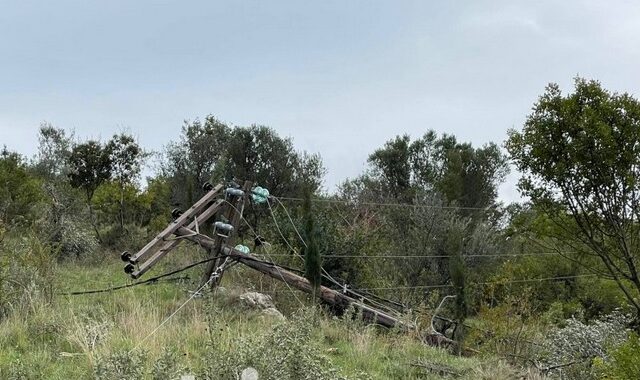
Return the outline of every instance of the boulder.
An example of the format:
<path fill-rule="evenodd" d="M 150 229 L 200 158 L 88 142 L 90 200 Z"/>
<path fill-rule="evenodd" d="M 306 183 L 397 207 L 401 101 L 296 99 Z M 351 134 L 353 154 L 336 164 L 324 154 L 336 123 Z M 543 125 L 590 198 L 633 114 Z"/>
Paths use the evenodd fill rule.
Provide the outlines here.
<path fill-rule="evenodd" d="M 282 320 L 280 321 L 286 320 L 285 316 L 278 310 L 275 308 L 268 308 L 263 310 L 262 310 L 261 314 L 264 316 L 278 320 Z"/>
<path fill-rule="evenodd" d="M 276 309 L 271 296 L 256 292 L 247 292 L 239 296 L 240 302 L 245 306 L 251 309 L 262 310 L 271 308 Z"/>
<path fill-rule="evenodd" d="M 243 380 L 257 380 L 259 379 L 259 375 L 258 371 L 254 368 L 250 367 L 244 369 L 241 373 L 240 379 Z"/>

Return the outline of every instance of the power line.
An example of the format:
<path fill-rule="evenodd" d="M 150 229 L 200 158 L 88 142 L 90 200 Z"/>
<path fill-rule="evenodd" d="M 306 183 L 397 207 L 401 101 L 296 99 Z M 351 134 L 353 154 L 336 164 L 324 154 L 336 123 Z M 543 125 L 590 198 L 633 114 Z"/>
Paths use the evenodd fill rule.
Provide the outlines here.
<path fill-rule="evenodd" d="M 334 199 L 314 198 L 311 202 L 324 203 L 351 204 L 354 205 L 379 206 L 394 207 L 419 208 L 438 209 L 468 210 L 488 210 L 492 207 L 482 207 L 460 206 L 446 206 L 444 205 L 440 206 L 419 204 L 399 203 L 389 203 L 367 202 L 363 202 L 346 200 Z M 299 202 L 303 201 L 303 198 L 291 197 L 273 197 L 277 199 L 293 201 Z"/>
<path fill-rule="evenodd" d="M 347 293 L 347 292 L 364 300 L 366 300 L 372 304 L 387 310 L 389 312 L 395 313 L 397 311 L 386 306 L 387 305 L 382 304 L 348 288 L 346 284 L 342 284 L 332 277 L 330 273 L 325 268 L 321 266 L 322 278 L 326 279 L 331 283 L 341 288 L 343 292 Z M 277 197 L 276 200 L 285 212 L 291 225 L 295 231 L 298 237 L 304 246 L 309 247 L 298 230 L 285 205 Z M 277 229 L 287 245 L 295 253 L 304 261 L 305 259 L 293 249 L 284 235 L 281 230 L 278 223 L 273 210 L 268 199 L 267 198 L 267 203 Z"/>
<path fill-rule="evenodd" d="M 199 261 L 188 265 L 179 269 L 151 278 L 146 280 L 107 288 L 76 291 L 55 293 L 58 295 L 80 295 L 101 293 L 110 292 L 146 284 L 149 285 L 153 285 L 162 282 L 173 282 L 183 280 L 189 280 L 188 276 L 177 277 L 165 279 L 164 278 L 189 269 L 193 267 L 207 263 L 221 257 L 230 257 L 227 255 L 220 255 L 220 256 Z M 299 273 L 299 270 L 282 265 L 276 264 L 270 261 L 266 261 L 261 259 L 247 256 L 243 258 L 245 260 L 258 261 L 273 267 L 281 267 L 290 271 Z"/>
<path fill-rule="evenodd" d="M 274 261 L 270 254 L 270 248 L 265 246 L 264 255 L 269 258 L 270 263 L 277 271 L 283 281 L 291 293 L 298 303 L 304 307 L 304 305 L 300 299 L 298 298 L 296 294 L 286 281 L 284 281 L 284 276 L 283 276 L 279 266 L 274 264 Z M 259 239 L 259 236 L 255 230 L 244 216 L 242 212 L 235 207 L 236 206 L 225 200 L 225 202 L 231 206 L 235 211 L 239 213 L 240 218 L 244 221 L 247 226 L 256 239 Z M 269 206 L 270 210 L 271 208 L 270 204 Z M 267 201 L 268 204 L 268 198 Z"/>
<path fill-rule="evenodd" d="M 530 279 L 523 279 L 504 281 L 485 282 L 475 283 L 475 285 L 497 285 L 515 283 L 523 283 L 532 282 L 551 281 L 569 279 L 581 278 L 588 277 L 592 277 L 597 276 L 594 274 L 586 274 L 582 275 L 564 276 L 542 278 Z M 455 286 L 452 284 L 440 284 L 436 285 L 411 286 L 391 287 L 362 288 L 359 290 L 365 290 L 369 291 L 374 290 L 392 290 L 415 289 L 430 289 L 451 287 Z"/>
<path fill-rule="evenodd" d="M 335 254 L 331 255 L 322 255 L 322 258 L 350 258 L 365 259 L 376 258 L 397 259 L 420 258 L 448 258 L 452 256 L 448 255 L 344 255 Z M 561 255 L 561 253 L 555 252 L 541 252 L 537 253 L 506 254 L 478 254 L 462 255 L 463 258 L 468 257 L 502 257 L 541 256 L 554 256 Z M 288 254 L 270 254 L 274 257 L 291 257 L 294 255 Z"/>
<path fill-rule="evenodd" d="M 173 275 L 191 268 L 208 262 L 215 259 L 206 259 L 188 265 L 173 271 L 165 273 L 161 275 L 142 281 L 112 287 L 108 288 L 88 290 L 76 291 L 57 293 L 59 295 L 76 295 L 91 294 L 109 292 L 145 284 L 155 283 L 166 277 Z M 175 281 L 183 279 L 188 279 L 188 277 L 184 276 L 183 277 L 161 280 L 164 281 Z"/>

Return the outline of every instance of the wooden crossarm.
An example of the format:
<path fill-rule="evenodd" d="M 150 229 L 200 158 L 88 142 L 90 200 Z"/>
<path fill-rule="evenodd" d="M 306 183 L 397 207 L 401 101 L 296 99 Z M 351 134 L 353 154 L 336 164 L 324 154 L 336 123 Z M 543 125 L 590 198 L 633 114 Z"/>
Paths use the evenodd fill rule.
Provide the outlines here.
<path fill-rule="evenodd" d="M 192 219 L 210 204 L 222 189 L 223 185 L 217 185 L 174 221 L 164 230 L 160 233 L 139 251 L 129 259 L 130 264 L 135 264 L 145 256 L 155 252 L 177 229 L 186 225 L 188 221 Z"/>
<path fill-rule="evenodd" d="M 181 242 L 181 240 L 173 239 L 174 240 L 165 241 L 163 245 L 151 256 L 142 263 L 139 266 L 135 271 L 131 273 L 131 277 L 135 279 L 139 278 L 143 274 L 147 271 Z M 221 209 L 225 201 L 220 199 L 210 206 L 200 214 L 196 216 L 192 222 L 186 227 L 192 231 L 197 225 L 203 224 L 207 221 Z"/>

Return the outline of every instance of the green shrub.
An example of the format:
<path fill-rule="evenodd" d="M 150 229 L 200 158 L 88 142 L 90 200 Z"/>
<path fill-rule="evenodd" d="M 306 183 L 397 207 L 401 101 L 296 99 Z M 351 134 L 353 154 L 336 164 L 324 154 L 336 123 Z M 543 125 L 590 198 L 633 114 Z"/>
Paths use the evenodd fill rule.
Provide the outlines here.
<path fill-rule="evenodd" d="M 207 347 L 206 367 L 202 369 L 198 378 L 209 379 L 218 379 L 237 378 L 241 371 L 250 366 L 257 370 L 261 379 L 303 380 L 320 379 L 344 379 L 333 366 L 329 358 L 322 354 L 319 346 L 313 338 L 313 327 L 316 323 L 317 315 L 314 311 L 304 310 L 291 317 L 291 321 L 287 321 L 276 325 L 272 330 L 262 334 L 256 334 L 239 337 L 231 344 L 220 346 L 215 335 L 212 335 Z M 217 331 L 221 328 L 213 317 L 209 331 Z"/>
<path fill-rule="evenodd" d="M 577 301 L 567 302 L 562 302 L 558 301 L 551 304 L 549 308 L 541 317 L 541 319 L 545 324 L 553 326 L 562 327 L 566 326 L 566 320 L 572 319 L 583 320 L 585 312 L 581 304 Z"/>
<path fill-rule="evenodd" d="M 96 380 L 107 380 L 140 379 L 144 378 L 146 354 L 137 350 L 132 351 L 124 350 L 119 351 L 103 356 L 96 356 L 96 363 L 94 369 L 94 375 Z"/>
<path fill-rule="evenodd" d="M 50 303 L 54 293 L 54 274 L 56 252 L 50 245 L 41 241 L 37 235 L 28 231 L 21 236 L 9 236 L 0 243 L 0 320 L 13 310 L 23 314 L 31 313 L 41 302 Z"/>
<path fill-rule="evenodd" d="M 595 361 L 594 366 L 599 373 L 600 377 L 604 379 L 622 380 L 631 379 L 640 379 L 640 362 L 638 359 L 640 356 L 640 337 L 636 334 L 632 334 L 624 343 L 617 347 L 610 350 L 608 360 L 599 359 Z"/>
<path fill-rule="evenodd" d="M 0 220 L 4 220 L 9 226 L 14 225 L 23 225 L 28 226 L 33 220 L 36 214 L 33 207 L 42 200 L 41 181 L 30 173 L 26 163 L 22 156 L 16 153 L 10 152 L 5 147 L 0 153 Z"/>
<path fill-rule="evenodd" d="M 560 366 L 551 373 L 562 378 L 587 380 L 597 378 L 597 372 L 593 367 L 594 358 L 600 358 L 608 361 L 608 353 L 612 348 L 620 346 L 628 337 L 629 332 L 626 328 L 629 321 L 628 317 L 619 312 L 615 312 L 590 324 L 586 324 L 576 319 L 567 319 L 565 327 L 551 330 L 544 343 L 540 361 L 549 367 L 553 367 L 570 363 L 576 363 L 569 366 Z"/>
<path fill-rule="evenodd" d="M 153 362 L 150 375 L 152 380 L 161 380 L 179 378 L 183 374 L 187 372 L 184 367 L 184 366 L 179 363 L 179 357 L 175 350 L 165 350 L 159 358 Z"/>

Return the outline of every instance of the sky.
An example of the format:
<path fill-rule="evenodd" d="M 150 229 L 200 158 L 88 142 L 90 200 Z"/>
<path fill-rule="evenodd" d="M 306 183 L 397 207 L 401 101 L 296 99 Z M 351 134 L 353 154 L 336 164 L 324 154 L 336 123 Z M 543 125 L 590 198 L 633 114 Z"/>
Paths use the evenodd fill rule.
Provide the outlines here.
<path fill-rule="evenodd" d="M 426 1 L 378 0 L 268 1 L 261 0 L 205 1 L 12 1 L 0 0 L 0 143 L 29 157 L 36 152 L 38 126 L 43 122 L 74 131 L 81 138 L 107 138 L 120 131 L 132 132 L 145 148 L 158 151 L 170 141 L 178 139 L 184 120 L 202 119 L 209 114 L 233 125 L 261 124 L 274 128 L 281 136 L 291 137 L 297 149 L 321 154 L 328 171 L 324 186 L 330 192 L 344 179 L 357 176 L 365 169 L 367 156 L 399 133 L 419 137 L 429 129 L 454 135 L 477 146 L 493 141 L 502 145 L 510 128 L 520 128 L 535 101 L 549 82 L 558 83 L 565 92 L 571 91 L 574 76 L 597 79 L 608 89 L 640 96 L 640 1 Z M 506 202 L 519 200 L 514 172 L 500 188 L 500 198 Z"/>

